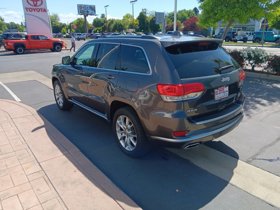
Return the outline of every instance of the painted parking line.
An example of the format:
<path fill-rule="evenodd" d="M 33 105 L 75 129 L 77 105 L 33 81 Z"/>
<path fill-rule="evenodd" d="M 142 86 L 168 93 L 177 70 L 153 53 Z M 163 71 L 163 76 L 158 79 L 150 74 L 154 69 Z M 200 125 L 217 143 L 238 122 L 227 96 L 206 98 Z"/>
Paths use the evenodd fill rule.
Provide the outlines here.
<path fill-rule="evenodd" d="M 208 147 L 204 145 L 200 146 L 187 151 L 182 150 L 168 149 L 172 152 L 189 161 L 190 161 L 199 167 L 218 177 L 258 198 L 276 207 L 280 208 L 280 177 L 242 161 L 220 152 L 214 149 Z M 24 71 L 22 72 L 8 73 L 0 74 L 0 81 L 4 82 L 4 83 L 25 81 L 34 80 L 38 81 L 52 89 L 51 79 L 36 72 L 32 71 Z M 234 170 L 232 167 L 234 164 Z"/>
<path fill-rule="evenodd" d="M 264 201 L 276 207 L 280 208 L 280 177 L 242 161 L 234 158 L 230 156 L 211 148 L 204 145 L 199 145 L 201 146 L 186 151 L 182 150 L 168 149 L 168 150 L 193 163 L 199 167 L 222 179 L 254 196 L 259 198 Z M 233 165 L 235 167 L 233 170 Z"/>
<path fill-rule="evenodd" d="M 17 95 L 16 94 L 12 92 L 13 91 L 6 86 L 6 85 L 1 82 L 0 81 L 0 85 L 13 97 L 15 101 L 20 102 L 22 101 L 17 97 Z"/>

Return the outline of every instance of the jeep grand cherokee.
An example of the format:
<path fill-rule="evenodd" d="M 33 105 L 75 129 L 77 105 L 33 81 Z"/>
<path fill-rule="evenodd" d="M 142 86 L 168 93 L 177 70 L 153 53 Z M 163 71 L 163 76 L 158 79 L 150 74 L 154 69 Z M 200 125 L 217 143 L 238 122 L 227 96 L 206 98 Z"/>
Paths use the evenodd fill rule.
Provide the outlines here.
<path fill-rule="evenodd" d="M 111 122 L 115 137 L 122 151 L 133 157 L 139 157 L 145 154 L 149 149 L 150 141 L 168 142 L 185 148 L 211 140 L 227 133 L 239 124 L 243 116 L 243 109 L 244 97 L 242 93 L 242 87 L 245 76 L 244 72 L 233 58 L 220 46 L 222 40 L 192 37 L 164 37 L 158 38 L 150 36 L 134 37 L 120 37 L 116 36 L 111 38 L 103 38 L 87 42 L 71 57 L 67 56 L 62 59 L 62 64 L 53 65 L 52 78 L 54 90 L 54 95 L 58 108 L 62 110 L 69 110 L 75 104 Z"/>

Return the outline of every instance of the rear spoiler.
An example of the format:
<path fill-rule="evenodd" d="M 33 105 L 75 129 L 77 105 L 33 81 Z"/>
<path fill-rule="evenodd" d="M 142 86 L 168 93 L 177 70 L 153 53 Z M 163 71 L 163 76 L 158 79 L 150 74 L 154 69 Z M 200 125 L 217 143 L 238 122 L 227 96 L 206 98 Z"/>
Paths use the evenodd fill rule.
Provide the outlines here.
<path fill-rule="evenodd" d="M 223 41 L 222 39 L 205 38 L 192 38 L 194 39 L 184 40 L 176 39 L 172 40 L 168 39 L 169 40 L 160 40 L 161 43 L 163 47 L 167 48 L 167 47 L 175 45 L 189 44 L 194 43 L 217 43 L 219 47 L 220 46 L 222 45 Z"/>
<path fill-rule="evenodd" d="M 163 47 L 165 48 L 168 53 L 176 55 L 177 54 L 182 54 L 189 53 L 206 51 L 210 51 L 218 49 L 221 45 L 222 44 L 222 40 L 216 39 L 202 39 L 198 40 L 187 41 L 177 42 L 162 42 Z"/>

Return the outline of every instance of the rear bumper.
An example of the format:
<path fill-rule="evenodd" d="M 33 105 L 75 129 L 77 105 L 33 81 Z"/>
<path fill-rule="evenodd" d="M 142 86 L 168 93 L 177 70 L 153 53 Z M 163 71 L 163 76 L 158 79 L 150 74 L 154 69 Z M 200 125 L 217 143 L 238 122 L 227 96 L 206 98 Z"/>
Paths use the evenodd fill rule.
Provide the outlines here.
<path fill-rule="evenodd" d="M 169 121 L 169 127 L 172 130 L 190 130 L 186 136 L 182 137 L 164 136 L 165 135 L 159 136 L 157 135 L 158 133 L 163 134 L 167 134 L 164 132 L 160 132 L 154 133 L 155 135 L 150 135 L 150 138 L 158 142 L 167 143 L 169 145 L 186 147 L 188 145 L 210 141 L 224 135 L 234 129 L 240 123 L 243 118 L 243 111 L 244 97 L 242 97 L 240 101 L 229 107 L 226 110 L 218 112 L 217 114 L 213 114 L 210 116 L 201 117 L 193 119 L 191 118 L 182 118 L 183 116 L 177 118 L 171 117 L 172 121 Z M 159 120 L 160 123 L 166 121 L 166 117 L 164 121 L 164 119 Z"/>
<path fill-rule="evenodd" d="M 176 138 L 167 138 L 156 136 L 151 136 L 151 139 L 167 142 L 171 143 L 182 144 L 182 146 L 185 146 L 189 144 L 196 143 L 200 143 L 213 140 L 214 139 L 226 134 L 227 133 L 234 129 L 240 123 L 243 118 L 243 111 L 236 116 L 232 119 L 228 121 L 225 123 L 212 127 L 199 130 L 192 131 L 188 133 L 186 137 Z"/>

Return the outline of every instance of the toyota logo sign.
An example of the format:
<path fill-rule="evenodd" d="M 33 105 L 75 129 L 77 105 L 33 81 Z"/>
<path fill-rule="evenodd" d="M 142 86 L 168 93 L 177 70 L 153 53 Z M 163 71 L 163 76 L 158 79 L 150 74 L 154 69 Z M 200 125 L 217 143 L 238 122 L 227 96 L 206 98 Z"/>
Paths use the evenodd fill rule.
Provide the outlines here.
<path fill-rule="evenodd" d="M 30 6 L 35 7 L 39 7 L 43 4 L 43 0 L 27 0 L 27 2 Z"/>

